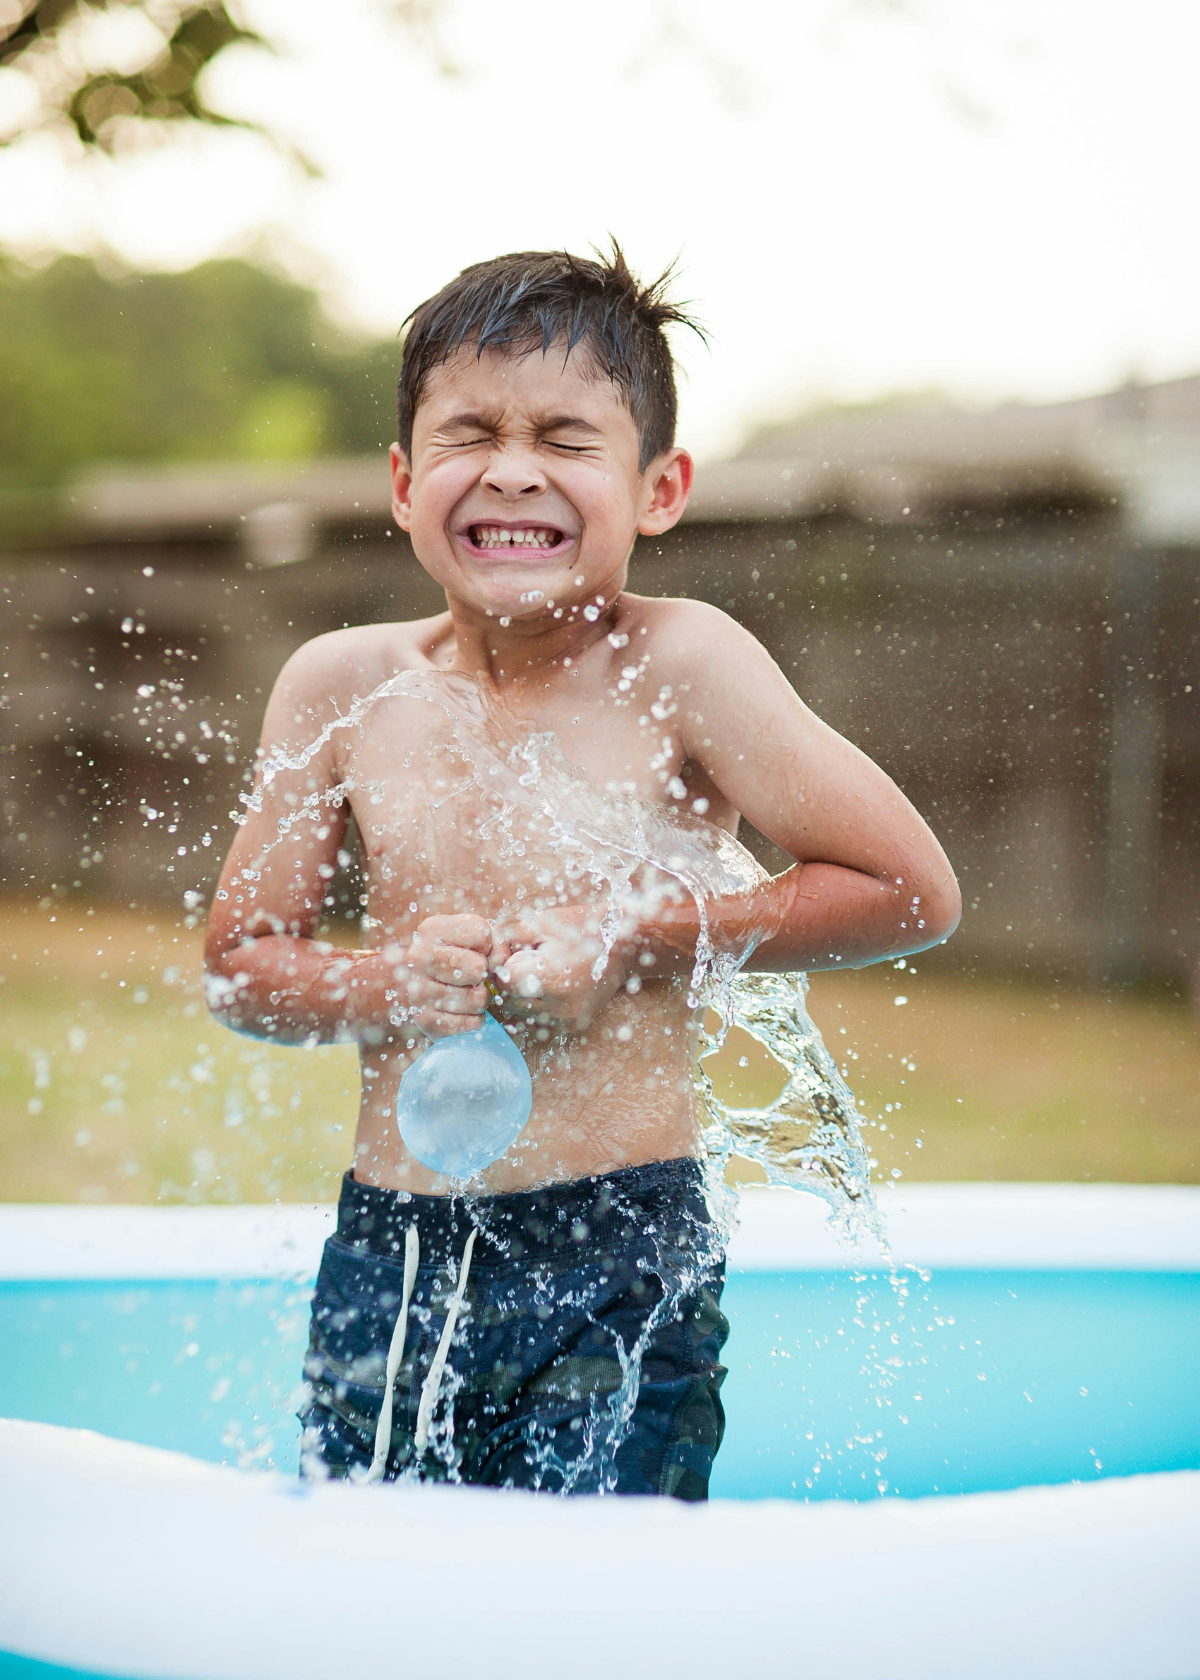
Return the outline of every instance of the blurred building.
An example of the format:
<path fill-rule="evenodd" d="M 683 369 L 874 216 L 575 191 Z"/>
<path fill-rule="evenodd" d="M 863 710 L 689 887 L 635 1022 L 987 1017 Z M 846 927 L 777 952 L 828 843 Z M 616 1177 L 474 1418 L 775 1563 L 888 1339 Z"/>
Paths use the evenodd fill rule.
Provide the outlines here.
<path fill-rule="evenodd" d="M 943 407 L 871 412 L 768 434 L 732 460 L 703 469 L 685 524 L 635 553 L 630 587 L 647 594 L 693 594 L 726 608 L 764 640 L 812 707 L 884 765 L 935 825 L 962 877 L 967 914 L 952 948 L 957 961 L 1097 976 L 1183 978 L 1200 956 L 1200 377 L 1063 404 L 968 413 Z M 348 623 L 436 612 L 440 599 L 390 520 L 387 467 L 378 459 L 278 469 L 240 467 L 100 475 L 73 488 L 57 538 L 0 559 L 3 814 L 0 865 L 10 890 L 117 895 L 132 902 L 208 891 L 227 843 L 267 691 L 287 653 L 313 634 Z"/>

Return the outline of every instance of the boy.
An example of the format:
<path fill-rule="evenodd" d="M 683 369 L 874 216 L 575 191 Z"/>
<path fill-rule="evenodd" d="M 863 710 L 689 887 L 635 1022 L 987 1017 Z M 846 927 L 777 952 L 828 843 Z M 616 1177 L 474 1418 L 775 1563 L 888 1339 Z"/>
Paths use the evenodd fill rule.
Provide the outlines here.
<path fill-rule="evenodd" d="M 693 463 L 674 443 L 676 392 L 665 326 L 687 321 L 655 285 L 642 288 L 615 247 L 609 260 L 523 252 L 471 267 L 415 312 L 404 346 L 393 462 L 394 516 L 447 599 L 447 612 L 425 621 L 356 627 L 317 638 L 288 660 L 267 709 L 262 743 L 270 770 L 229 854 L 210 920 L 206 958 L 213 1012 L 234 1029 L 294 1044 L 350 1038 L 361 1046 L 362 1094 L 356 1149 L 314 1297 L 303 1454 L 305 1473 L 377 1479 L 405 1473 L 491 1485 L 704 1497 L 721 1432 L 721 1266 L 701 1188 L 688 986 L 702 912 L 682 895 L 632 894 L 606 956 L 592 878 L 565 870 L 552 811 L 508 807 L 502 834 L 482 775 L 463 769 L 471 731 L 520 725 L 552 738 L 603 797 L 683 810 L 733 834 L 742 813 L 797 862 L 755 890 L 713 895 L 703 908 L 717 950 L 754 948 L 748 967 L 784 971 L 862 964 L 933 945 L 954 930 L 961 906 L 953 874 L 935 838 L 890 779 L 806 709 L 759 643 L 718 610 L 691 601 L 642 598 L 624 590 L 634 540 L 671 529 L 687 505 Z M 430 1040 L 480 1025 L 488 1008 L 507 1024 L 534 1075 L 533 1115 L 517 1145 L 460 1193 L 405 1151 L 394 1122 L 400 1076 Z M 312 938 L 351 810 L 358 824 L 368 881 L 372 948 L 340 953 Z"/>

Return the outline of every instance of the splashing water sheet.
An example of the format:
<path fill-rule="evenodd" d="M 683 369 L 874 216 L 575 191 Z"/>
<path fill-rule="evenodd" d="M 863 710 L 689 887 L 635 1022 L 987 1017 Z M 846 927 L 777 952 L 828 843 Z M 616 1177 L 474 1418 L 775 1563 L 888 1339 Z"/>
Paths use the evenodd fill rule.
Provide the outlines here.
<path fill-rule="evenodd" d="M 589 903 L 600 925 L 593 974 L 600 979 L 619 937 L 664 903 L 694 900 L 701 930 L 690 977 L 654 983 L 685 1016 L 688 1079 L 697 1118 L 711 1224 L 685 1252 L 659 1241 L 660 1298 L 635 1345 L 616 1348 L 623 1379 L 617 1392 L 594 1404 L 575 1458 L 565 1463 L 550 1444 L 531 1443 L 545 1476 L 564 1492 L 614 1486 L 614 1459 L 634 1416 L 644 1350 L 655 1329 L 672 1318 L 721 1257 L 736 1222 L 737 1198 L 725 1171 L 735 1153 L 759 1164 L 771 1185 L 821 1196 L 838 1235 L 847 1242 L 883 1237 L 869 1178 L 871 1163 L 855 1101 L 807 1012 L 804 974 L 742 973 L 756 940 L 748 934 L 737 949 L 716 949 L 709 933 L 705 904 L 718 897 L 748 897 L 770 877 L 734 836 L 683 807 L 644 801 L 622 786 L 598 787 L 564 754 L 553 735 L 523 726 L 483 684 L 455 674 L 411 669 L 394 675 L 328 722 L 308 746 L 267 751 L 246 807 L 278 818 L 278 842 L 299 840 L 348 802 L 375 843 L 364 846 L 368 891 L 364 944 L 380 924 L 372 899 L 385 896 L 402 857 L 427 876 L 412 926 L 427 915 L 475 911 L 498 923 L 526 911 Z M 773 1100 L 762 1107 L 732 1107 L 719 1099 L 704 1065 L 736 1026 L 752 1036 L 780 1065 L 785 1082 Z M 568 1033 L 528 1024 L 510 1029 L 538 1085 L 571 1079 L 578 1048 Z M 616 1047 L 640 1048 L 649 994 L 634 977 L 605 1012 L 620 1019 L 609 1032 Z M 452 1360 L 443 1391 L 444 1415 L 429 1438 L 450 1479 L 456 1479 Z M 334 746 L 341 773 L 336 785 L 297 795 L 297 778 L 327 745 Z M 250 908 L 267 859 L 240 873 Z M 219 1005 L 235 983 L 217 977 L 209 982 L 210 1001 Z M 421 790 L 417 802 L 395 796 L 400 783 Z M 879 1381 L 887 1382 L 894 1361 L 874 1360 Z M 469 1203 L 478 1183 L 449 1186 Z M 514 1154 L 545 1146 L 537 1138 L 514 1145 Z M 563 1176 L 550 1163 L 541 1180 Z"/>

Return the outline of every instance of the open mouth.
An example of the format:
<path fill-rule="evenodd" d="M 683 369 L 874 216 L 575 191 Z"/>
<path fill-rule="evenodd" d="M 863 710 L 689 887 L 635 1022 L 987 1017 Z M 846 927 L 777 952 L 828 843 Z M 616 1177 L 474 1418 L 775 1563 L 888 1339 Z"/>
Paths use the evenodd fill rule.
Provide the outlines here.
<path fill-rule="evenodd" d="M 537 524 L 511 526 L 480 522 L 470 525 L 465 534 L 469 546 L 480 554 L 510 553 L 539 554 L 552 553 L 572 540 L 560 528 Z"/>

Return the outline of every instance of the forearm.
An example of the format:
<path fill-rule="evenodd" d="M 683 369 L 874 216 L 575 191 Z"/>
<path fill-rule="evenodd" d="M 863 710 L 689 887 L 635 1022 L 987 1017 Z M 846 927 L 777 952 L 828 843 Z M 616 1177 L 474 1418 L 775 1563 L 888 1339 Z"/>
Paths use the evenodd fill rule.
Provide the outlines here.
<path fill-rule="evenodd" d="M 900 881 L 880 879 L 860 871 L 825 863 L 798 865 L 773 881 L 767 891 L 779 920 L 775 931 L 766 933 L 745 964 L 750 971 L 788 971 L 860 966 L 923 949 L 947 936 L 958 916 L 923 901 L 922 895 Z"/>
<path fill-rule="evenodd" d="M 739 954 L 750 949 L 744 967 L 751 971 L 788 971 L 861 966 L 892 956 L 920 950 L 946 937 L 957 921 L 957 893 L 927 887 L 924 894 L 902 881 L 882 880 L 853 869 L 817 862 L 795 866 L 750 895 L 706 900 L 703 916 L 691 897 L 659 906 L 637 924 L 626 941 L 631 969 L 653 977 L 689 971 L 705 927 L 714 952 Z"/>
<path fill-rule="evenodd" d="M 357 1042 L 377 1045 L 390 1036 L 401 1009 L 393 964 L 377 951 L 346 951 L 309 938 L 274 934 L 245 940 L 207 965 L 206 988 L 210 1010 L 221 1023 L 241 1033 L 289 1045 L 317 1042 Z"/>

